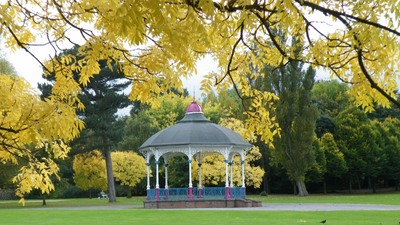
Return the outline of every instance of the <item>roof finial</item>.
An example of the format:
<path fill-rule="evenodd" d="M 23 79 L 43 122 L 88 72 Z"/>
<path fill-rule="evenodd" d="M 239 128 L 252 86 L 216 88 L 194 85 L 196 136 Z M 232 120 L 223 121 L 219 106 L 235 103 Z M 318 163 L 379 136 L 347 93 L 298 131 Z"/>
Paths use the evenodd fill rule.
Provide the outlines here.
<path fill-rule="evenodd" d="M 193 86 L 193 101 L 196 101 L 195 93 L 196 95 L 195 90 L 195 86 Z"/>

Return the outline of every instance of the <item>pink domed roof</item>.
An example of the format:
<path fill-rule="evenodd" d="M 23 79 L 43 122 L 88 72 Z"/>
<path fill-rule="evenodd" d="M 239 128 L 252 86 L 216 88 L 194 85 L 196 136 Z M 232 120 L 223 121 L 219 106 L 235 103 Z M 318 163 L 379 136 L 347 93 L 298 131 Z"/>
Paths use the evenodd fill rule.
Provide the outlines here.
<path fill-rule="evenodd" d="M 200 105 L 194 100 L 193 101 L 188 107 L 187 106 L 186 113 L 202 113 L 202 109 Z"/>

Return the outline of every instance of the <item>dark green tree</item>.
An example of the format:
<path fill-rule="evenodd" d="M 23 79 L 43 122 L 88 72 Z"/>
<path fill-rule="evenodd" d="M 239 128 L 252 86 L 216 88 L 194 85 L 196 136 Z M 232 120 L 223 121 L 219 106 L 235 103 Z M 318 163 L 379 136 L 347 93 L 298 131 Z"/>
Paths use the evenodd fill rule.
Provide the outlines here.
<path fill-rule="evenodd" d="M 160 130 L 156 127 L 152 117 L 149 114 L 148 110 L 141 110 L 136 113 L 131 113 L 131 115 L 126 119 L 125 124 L 123 130 L 123 137 L 121 141 L 118 145 L 118 148 L 122 150 L 132 150 L 137 152 L 138 148 L 149 138 L 158 131 Z"/>
<path fill-rule="evenodd" d="M 258 86 L 265 90 L 274 92 L 279 98 L 276 104 L 276 117 L 281 129 L 281 135 L 276 137 L 274 140 L 275 149 L 272 154 L 275 162 L 281 164 L 286 170 L 289 177 L 293 180 L 297 187 L 299 196 L 306 196 L 308 193 L 305 183 L 305 175 L 310 168 L 315 162 L 315 157 L 314 150 L 312 146 L 314 140 L 316 123 L 318 116 L 318 112 L 316 107 L 312 102 L 312 90 L 314 83 L 315 72 L 310 66 L 305 70 L 302 69 L 306 66 L 302 63 L 294 61 L 290 61 L 286 66 L 278 69 L 272 69 L 266 66 L 264 71 L 265 75 L 261 82 Z M 254 83 L 260 83 L 259 80 Z"/>
<path fill-rule="evenodd" d="M 384 173 L 382 174 L 382 178 L 388 181 L 388 183 L 393 183 L 396 190 L 399 190 L 400 180 L 400 120 L 398 119 L 389 117 L 382 122 L 375 120 L 373 121 L 373 125 L 377 131 L 378 135 L 378 143 L 385 155 L 381 156 L 386 156 L 385 161 L 383 168 Z"/>
<path fill-rule="evenodd" d="M 322 148 L 320 140 L 316 137 L 315 136 L 313 143 L 312 148 L 313 146 L 315 157 L 315 162 L 307 172 L 306 177 L 306 182 L 309 183 L 319 184 L 324 181 L 324 178 L 327 171 L 327 160 L 326 158 L 324 149 Z M 325 184 L 324 187 L 325 189 Z"/>
<path fill-rule="evenodd" d="M 330 80 L 328 81 L 320 81 L 316 82 L 312 89 L 313 95 L 313 100 L 317 105 L 321 116 L 325 116 L 331 118 L 335 117 L 343 110 L 350 105 L 350 100 L 347 92 L 349 88 L 347 84 L 340 82 L 336 80 Z"/>
<path fill-rule="evenodd" d="M 10 75 L 17 75 L 17 72 L 16 72 L 14 67 L 7 59 L 3 57 L 1 51 L 0 52 L 0 73 Z"/>
<path fill-rule="evenodd" d="M 336 190 L 336 185 L 337 179 L 341 178 L 343 174 L 345 174 L 348 170 L 346 162 L 344 158 L 344 154 L 340 150 L 335 142 L 334 137 L 331 133 L 325 133 L 321 139 L 321 147 L 325 155 L 326 161 L 326 169 L 327 173 L 325 174 L 324 185 L 324 193 L 327 193 L 326 184 L 327 182 L 332 181 L 333 183 L 333 192 L 337 191 Z"/>
<path fill-rule="evenodd" d="M 333 118 L 335 118 L 338 114 L 340 112 L 350 105 L 349 97 L 347 93 L 348 88 L 347 84 L 334 80 L 328 81 L 320 81 L 316 82 L 312 90 L 313 94 L 313 100 L 317 105 L 320 116 L 317 120 L 316 129 L 317 138 L 321 138 L 325 133 L 335 134 L 336 125 Z"/>
<path fill-rule="evenodd" d="M 108 188 L 109 202 L 116 202 L 116 197 L 114 181 L 112 170 L 111 151 L 115 149 L 117 145 L 121 140 L 122 136 L 124 121 L 123 119 L 119 119 L 117 114 L 118 110 L 127 107 L 129 103 L 128 96 L 123 92 L 128 86 L 130 82 L 116 69 L 115 65 L 109 65 L 104 61 L 99 61 L 100 72 L 91 79 L 87 86 L 82 85 L 82 93 L 78 96 L 86 108 L 78 114 L 84 121 L 87 127 L 81 132 L 81 136 L 72 143 L 72 155 L 79 153 L 97 149 L 102 151 L 106 161 Z M 84 53 L 78 53 L 78 45 L 73 48 L 65 51 L 63 54 L 72 54 L 79 58 L 84 57 Z M 42 92 L 43 96 L 47 95 L 51 89 L 51 83 L 39 84 L 39 88 Z M 79 81 L 79 74 L 75 72 L 74 78 Z M 54 80 L 53 76 L 44 77 L 50 81 Z"/>
<path fill-rule="evenodd" d="M 395 118 L 400 119 L 400 108 L 395 105 L 392 102 L 390 108 L 386 108 L 379 106 L 375 107 L 375 111 L 372 111 L 374 112 L 368 114 L 368 117 L 372 120 L 376 119 L 383 122 L 386 118 Z M 397 94 L 397 99 L 400 99 L 400 94 Z"/>
<path fill-rule="evenodd" d="M 375 183 L 378 176 L 382 175 L 386 157 L 385 153 L 379 143 L 380 135 L 371 123 L 366 114 L 358 108 L 350 107 L 349 108 L 340 113 L 336 118 L 336 123 L 338 127 L 335 138 L 337 141 L 339 148 L 343 151 L 348 168 L 347 177 L 349 181 L 349 190 L 352 191 L 352 184 L 355 182 L 360 190 L 366 181 L 369 189 L 370 188 L 375 192 L 376 190 Z"/>

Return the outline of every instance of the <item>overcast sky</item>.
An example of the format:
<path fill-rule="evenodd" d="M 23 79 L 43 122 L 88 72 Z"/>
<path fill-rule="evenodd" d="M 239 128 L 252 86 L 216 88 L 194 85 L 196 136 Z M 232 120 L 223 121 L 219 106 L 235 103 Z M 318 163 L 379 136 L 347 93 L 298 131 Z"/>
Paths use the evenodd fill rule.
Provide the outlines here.
<path fill-rule="evenodd" d="M 42 74 L 42 70 L 39 64 L 33 57 L 23 50 L 19 50 L 16 52 L 10 52 L 9 50 L 2 48 L 4 53 L 6 57 L 13 65 L 20 76 L 24 77 L 27 81 L 31 83 L 32 87 L 37 87 L 37 82 L 44 82 L 41 76 Z M 192 76 L 187 79 L 183 79 L 183 85 L 188 91 L 191 96 L 195 93 L 197 98 L 201 96 L 200 88 L 202 77 L 213 71 L 217 70 L 217 62 L 213 61 L 210 57 L 205 57 L 197 63 L 197 74 L 192 74 Z M 44 51 L 43 51 L 37 54 L 37 56 L 40 60 L 44 60 L 50 56 L 46 55 Z"/>

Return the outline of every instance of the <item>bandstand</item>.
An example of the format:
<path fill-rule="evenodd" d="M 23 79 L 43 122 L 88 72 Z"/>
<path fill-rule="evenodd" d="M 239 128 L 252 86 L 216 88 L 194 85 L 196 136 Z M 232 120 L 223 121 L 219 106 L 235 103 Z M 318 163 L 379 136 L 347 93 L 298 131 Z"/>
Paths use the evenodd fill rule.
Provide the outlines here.
<path fill-rule="evenodd" d="M 242 139 L 240 135 L 229 129 L 211 122 L 204 115 L 200 106 L 195 100 L 187 107 L 185 117 L 175 125 L 169 127 L 157 133 L 152 136 L 140 146 L 139 150 L 145 157 L 147 168 L 147 197 L 144 203 L 144 208 L 165 208 L 204 207 L 228 207 L 259 206 L 260 204 L 250 200 L 246 199 L 244 158 L 245 159 L 245 152 L 253 146 Z M 225 164 L 225 187 L 206 187 L 202 185 L 202 158 L 210 154 L 217 154 L 223 155 Z M 183 154 L 187 156 L 188 160 L 188 167 L 189 181 L 186 188 L 174 188 L 168 186 L 168 160 L 179 154 Z M 239 155 L 241 159 L 241 185 L 238 187 L 234 187 L 233 182 L 232 163 L 234 155 Z M 197 187 L 193 187 L 192 179 L 192 158 L 197 160 L 199 168 Z M 164 159 L 165 182 L 165 186 L 160 188 L 159 175 L 160 158 Z M 154 157 L 155 169 L 155 183 L 151 189 L 150 175 L 151 157 Z"/>

